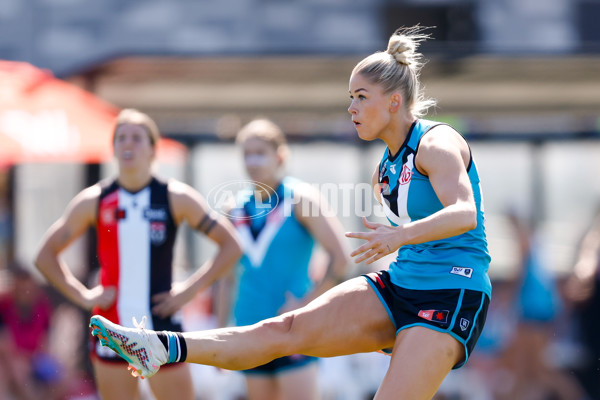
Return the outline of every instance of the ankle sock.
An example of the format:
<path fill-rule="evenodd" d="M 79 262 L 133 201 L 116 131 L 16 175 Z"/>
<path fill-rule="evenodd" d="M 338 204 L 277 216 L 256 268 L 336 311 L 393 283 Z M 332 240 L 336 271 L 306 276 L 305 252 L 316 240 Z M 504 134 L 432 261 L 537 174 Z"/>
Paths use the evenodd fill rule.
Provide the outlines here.
<path fill-rule="evenodd" d="M 187 346 L 182 334 L 177 332 L 163 331 L 157 331 L 156 333 L 159 339 L 165 348 L 168 354 L 168 363 L 185 362 L 187 355 Z"/>

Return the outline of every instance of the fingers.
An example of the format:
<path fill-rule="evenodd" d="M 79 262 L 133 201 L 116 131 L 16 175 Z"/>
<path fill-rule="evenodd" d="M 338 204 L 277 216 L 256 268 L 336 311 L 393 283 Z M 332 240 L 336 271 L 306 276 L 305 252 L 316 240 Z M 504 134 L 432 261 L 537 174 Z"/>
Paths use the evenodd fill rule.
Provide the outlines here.
<path fill-rule="evenodd" d="M 87 292 L 87 308 L 91 309 L 94 307 L 98 307 L 105 310 L 111 307 L 115 302 L 117 298 L 117 289 L 113 286 L 108 286 L 104 287 L 100 285 L 94 287 Z"/>
<path fill-rule="evenodd" d="M 116 297 L 117 291 L 116 287 L 114 286 L 105 286 L 104 289 L 104 293 L 111 296 Z"/>
<path fill-rule="evenodd" d="M 356 263 L 359 263 L 365 261 L 365 264 L 371 264 L 376 261 L 384 257 L 389 254 L 391 253 L 383 250 L 383 249 L 378 248 L 376 249 L 372 249 L 365 253 L 360 257 L 355 260 Z"/>
<path fill-rule="evenodd" d="M 152 302 L 155 304 L 152 308 L 152 313 L 160 317 L 166 317 L 170 315 L 171 305 L 170 306 L 171 300 L 171 296 L 169 292 L 163 292 L 152 296 Z"/>
<path fill-rule="evenodd" d="M 369 238 L 370 233 L 368 232 L 347 232 L 346 231 L 345 236 L 351 238 L 363 239 L 368 240 Z"/>
<path fill-rule="evenodd" d="M 158 293 L 152 296 L 151 300 L 155 303 L 159 303 L 171 297 L 171 296 L 170 292 L 160 292 L 162 293 Z"/>
<path fill-rule="evenodd" d="M 168 292 L 160 293 L 152 296 L 152 301 L 154 302 L 154 306 L 152 308 L 152 314 L 158 315 L 160 317 L 165 318 L 173 314 L 183 306 L 183 299 L 178 296 L 174 296 Z"/>
<path fill-rule="evenodd" d="M 348 232 L 345 234 L 347 238 L 348 237 L 362 239 L 368 239 L 371 232 Z M 377 223 L 373 223 L 367 220 L 366 217 L 362 217 L 362 222 L 365 227 L 371 230 L 374 230 L 383 225 Z"/>
<path fill-rule="evenodd" d="M 174 306 L 171 306 L 170 302 L 164 301 L 152 307 L 152 313 L 160 317 L 165 318 L 171 315 L 174 311 L 172 311 L 173 307 Z"/>
<path fill-rule="evenodd" d="M 140 377 L 142 379 L 144 379 L 143 375 L 142 377 L 139 371 L 135 369 L 131 364 L 130 366 L 129 364 L 128 369 L 133 377 L 135 378 Z"/>
<path fill-rule="evenodd" d="M 115 303 L 117 296 L 117 291 L 115 287 L 113 286 L 109 286 L 111 287 L 105 287 L 102 294 L 100 298 L 99 304 L 102 309 L 107 309 Z"/>
<path fill-rule="evenodd" d="M 355 263 L 366 261 L 366 264 L 370 264 L 380 259 L 394 251 L 389 244 L 384 244 L 377 242 L 367 242 L 355 250 L 351 253 L 351 257 L 361 256 L 355 259 Z"/>
<path fill-rule="evenodd" d="M 373 248 L 374 246 L 375 245 L 371 242 L 367 242 L 356 249 L 350 254 L 351 257 L 355 257 Z M 361 262 L 357 260 L 356 262 Z"/>
<path fill-rule="evenodd" d="M 381 225 L 377 223 L 373 223 L 369 221 L 368 221 L 366 217 L 362 217 L 362 222 L 365 227 L 369 229 L 376 229 L 376 228 Z"/>
<path fill-rule="evenodd" d="M 377 255 L 379 253 L 375 250 L 370 250 L 362 255 L 355 260 L 356 263 L 364 262 L 362 261 L 369 260 L 365 262 L 367 263 L 365 264 L 369 264 L 373 262 L 375 260 L 371 259 L 371 258 Z"/>
<path fill-rule="evenodd" d="M 356 249 L 349 255 L 352 257 L 359 257 L 355 259 L 355 263 L 365 262 L 366 264 L 370 264 L 393 252 L 398 247 L 390 246 L 389 232 L 378 228 L 383 227 L 383 225 L 368 221 L 366 217 L 362 217 L 362 224 L 371 231 L 365 232 L 347 232 L 344 236 L 351 238 L 366 240 L 366 242 Z"/>
<path fill-rule="evenodd" d="M 370 264 L 384 257 L 391 253 L 384 252 L 380 252 L 376 254 L 371 260 L 367 261 L 367 264 Z"/>
<path fill-rule="evenodd" d="M 102 309 L 102 310 L 106 310 L 110 308 L 114 303 L 115 300 L 114 297 L 108 297 L 102 296 L 98 299 L 97 303 L 98 307 Z"/>

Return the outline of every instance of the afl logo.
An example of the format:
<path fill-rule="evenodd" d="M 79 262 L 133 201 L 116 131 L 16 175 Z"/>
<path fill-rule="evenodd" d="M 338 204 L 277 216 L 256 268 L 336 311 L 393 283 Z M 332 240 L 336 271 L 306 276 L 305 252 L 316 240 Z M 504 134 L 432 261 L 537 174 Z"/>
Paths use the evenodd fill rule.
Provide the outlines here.
<path fill-rule="evenodd" d="M 403 185 L 404 185 L 410 182 L 411 181 L 412 173 L 411 168 L 410 168 L 405 164 L 404 163 L 400 177 L 400 184 Z"/>
<path fill-rule="evenodd" d="M 233 221 L 241 220 L 246 220 L 263 217 L 274 211 L 281 200 L 274 188 L 259 182 L 248 180 L 237 180 L 222 183 L 210 190 L 206 197 L 211 208 Z M 256 212 L 253 216 L 248 216 L 244 213 L 239 213 L 234 211 L 236 206 L 252 200 Z M 269 195 L 264 199 L 256 194 L 261 191 Z"/>

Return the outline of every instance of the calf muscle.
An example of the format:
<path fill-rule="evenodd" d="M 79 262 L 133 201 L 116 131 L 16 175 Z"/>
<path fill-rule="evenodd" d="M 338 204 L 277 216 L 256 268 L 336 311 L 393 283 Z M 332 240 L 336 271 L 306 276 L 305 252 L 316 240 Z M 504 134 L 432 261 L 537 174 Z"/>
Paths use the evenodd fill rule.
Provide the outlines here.
<path fill-rule="evenodd" d="M 363 278 L 355 278 L 332 289 L 303 308 L 248 326 L 228 328 L 184 334 L 188 349 L 188 361 L 236 370 L 251 368 L 268 362 L 278 357 L 297 353 L 320 357 L 329 357 L 361 352 L 373 351 L 392 346 L 395 338 L 395 330 L 384 308 L 375 294 Z"/>

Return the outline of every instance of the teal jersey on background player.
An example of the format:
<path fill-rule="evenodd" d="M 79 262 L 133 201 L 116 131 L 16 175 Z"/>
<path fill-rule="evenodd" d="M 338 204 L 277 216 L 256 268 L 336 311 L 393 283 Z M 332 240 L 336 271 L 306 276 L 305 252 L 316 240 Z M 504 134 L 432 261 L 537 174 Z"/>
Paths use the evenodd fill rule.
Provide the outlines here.
<path fill-rule="evenodd" d="M 396 259 L 389 267 L 392 283 L 410 289 L 445 289 L 462 288 L 484 292 L 491 297 L 491 284 L 487 273 L 491 259 L 488 250 L 484 222 L 484 210 L 479 178 L 472 155 L 467 170 L 474 195 L 477 212 L 477 227 L 460 235 L 419 244 L 401 246 Z M 387 147 L 379 166 L 378 180 L 381 188 L 382 206 L 390 223 L 397 226 L 409 222 L 419 220 L 437 212 L 443 208 L 427 176 L 421 173 L 415 166 L 415 159 L 421 139 L 430 129 L 442 123 L 419 119 L 412 126 L 402 146 L 395 155 L 391 155 Z"/>
<path fill-rule="evenodd" d="M 241 206 L 232 211 L 232 220 L 241 239 L 244 253 L 237 268 L 237 296 L 234 307 L 234 321 L 238 326 L 252 324 L 277 315 L 279 310 L 285 304 L 287 292 L 298 298 L 302 298 L 313 286 L 309 273 L 309 265 L 314 245 L 314 239 L 296 217 L 293 197 L 294 189 L 305 183 L 288 177 L 283 179 L 276 191 L 268 200 L 258 200 L 252 195 L 247 198 Z"/>

